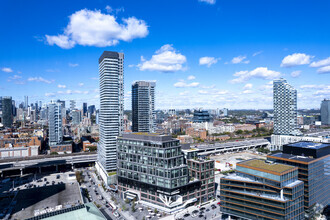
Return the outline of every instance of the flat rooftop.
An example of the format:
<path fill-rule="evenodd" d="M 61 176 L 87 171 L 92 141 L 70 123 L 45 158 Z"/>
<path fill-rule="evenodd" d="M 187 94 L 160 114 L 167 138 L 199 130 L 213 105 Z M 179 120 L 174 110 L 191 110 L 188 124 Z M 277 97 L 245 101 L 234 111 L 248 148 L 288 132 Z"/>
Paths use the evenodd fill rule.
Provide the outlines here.
<path fill-rule="evenodd" d="M 252 160 L 247 160 L 236 164 L 239 166 L 241 164 L 251 167 L 252 169 L 255 168 L 261 169 L 266 171 L 270 171 L 280 173 L 294 169 L 294 167 L 292 166 L 282 164 L 272 163 L 268 163 L 264 160 L 260 159 L 250 159 Z"/>
<path fill-rule="evenodd" d="M 317 158 L 315 158 L 304 156 L 295 155 L 283 153 L 274 153 L 276 154 L 272 154 L 268 156 L 275 157 L 286 159 L 294 160 L 302 162 L 310 162 L 316 159 Z"/>
<path fill-rule="evenodd" d="M 329 143 L 318 143 L 303 141 L 294 143 L 290 144 L 287 144 L 287 146 L 303 148 L 310 149 L 320 149 L 329 147 L 330 145 Z"/>
<path fill-rule="evenodd" d="M 47 208 L 54 208 L 59 205 L 62 205 L 63 208 L 70 207 L 73 205 L 77 205 L 82 202 L 80 190 L 77 182 L 74 183 L 60 184 L 35 188 L 20 190 L 17 195 L 15 200 L 17 202 L 13 210 L 12 215 L 12 219 L 24 219 L 33 217 L 36 210 L 42 211 Z"/>
<path fill-rule="evenodd" d="M 118 137 L 118 139 L 126 139 L 144 141 L 150 141 L 161 142 L 173 141 L 177 140 L 171 137 L 173 136 L 169 135 L 165 135 L 157 133 L 138 132 L 133 132 L 135 133 L 123 133 L 122 137 Z"/>

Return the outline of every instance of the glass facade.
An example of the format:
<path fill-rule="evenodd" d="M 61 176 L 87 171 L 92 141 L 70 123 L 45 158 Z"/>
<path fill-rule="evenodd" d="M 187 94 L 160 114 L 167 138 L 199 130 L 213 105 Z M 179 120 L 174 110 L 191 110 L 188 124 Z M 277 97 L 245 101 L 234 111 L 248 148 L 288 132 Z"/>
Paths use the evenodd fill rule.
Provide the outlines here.
<path fill-rule="evenodd" d="M 193 200 L 196 196 L 190 196 L 200 189 L 201 181 L 189 181 L 188 172 L 188 166 L 185 164 L 183 155 L 181 151 L 181 147 L 178 140 L 168 136 L 144 133 L 132 133 L 130 134 L 125 134 L 117 139 L 117 165 L 118 187 L 124 198 L 127 192 L 136 194 L 142 201 L 156 204 L 157 206 L 164 207 L 171 209 L 183 206 L 191 199 Z"/>
<path fill-rule="evenodd" d="M 319 159 L 312 160 L 309 162 L 302 161 L 289 159 L 284 158 L 285 154 L 280 153 L 276 155 L 272 155 L 267 159 L 281 163 L 290 165 L 298 167 L 298 174 L 299 180 L 304 181 L 304 207 L 308 213 L 310 212 L 314 205 L 318 204 L 324 207 L 325 206 L 330 203 L 330 157 L 326 156 Z M 287 155 L 292 156 L 293 155 Z"/>
<path fill-rule="evenodd" d="M 270 175 L 270 176 L 256 168 L 252 168 L 240 167 L 237 163 L 237 173 L 223 177 L 220 182 L 221 202 L 221 211 L 224 213 L 241 218 L 256 219 L 284 219 L 304 219 L 303 196 L 303 182 L 298 179 L 298 172 L 296 168 L 292 167 L 292 169 L 276 176 L 275 174 Z"/>

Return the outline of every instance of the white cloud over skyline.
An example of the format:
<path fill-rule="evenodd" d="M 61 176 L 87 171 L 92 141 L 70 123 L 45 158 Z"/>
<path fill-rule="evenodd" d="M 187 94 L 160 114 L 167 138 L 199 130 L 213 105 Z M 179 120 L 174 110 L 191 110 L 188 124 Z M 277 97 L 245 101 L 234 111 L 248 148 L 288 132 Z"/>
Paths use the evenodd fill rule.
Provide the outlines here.
<path fill-rule="evenodd" d="M 266 79 L 268 80 L 278 78 L 281 74 L 281 73 L 276 71 L 270 70 L 266 67 L 259 67 L 251 71 L 240 71 L 235 73 L 234 76 L 237 77 L 229 82 L 234 83 L 242 83 L 247 81 L 253 78 L 257 78 Z"/>
<path fill-rule="evenodd" d="M 147 60 L 143 57 L 141 57 L 141 63 L 137 65 L 140 70 L 143 71 L 147 70 L 149 71 L 170 72 L 182 71 L 186 69 L 183 65 L 187 60 L 185 56 L 175 50 L 171 44 L 167 44 L 165 45 L 164 45 L 158 50 L 152 56 L 150 60 Z"/>
<path fill-rule="evenodd" d="M 72 48 L 76 45 L 89 46 L 103 47 L 117 45 L 121 41 L 129 42 L 136 38 L 145 38 L 149 33 L 147 24 L 144 20 L 140 20 L 134 17 L 123 18 L 120 24 L 115 16 L 108 14 L 104 14 L 99 10 L 94 10 L 82 9 L 69 16 L 69 22 L 63 34 L 53 35 L 45 35 L 47 43 L 50 45 L 56 45 L 64 49 L 68 49 Z"/>
<path fill-rule="evenodd" d="M 201 57 L 199 60 L 199 65 L 207 65 L 205 66 L 210 67 L 212 65 L 217 63 L 220 58 L 211 57 L 207 57 L 208 56 L 204 57 Z"/>
<path fill-rule="evenodd" d="M 310 63 L 313 56 L 302 53 L 296 53 L 289 55 L 283 58 L 282 62 L 281 63 L 281 67 L 292 67 L 300 65 L 305 65 Z"/>
<path fill-rule="evenodd" d="M 234 57 L 231 61 L 231 63 L 236 64 L 242 63 L 246 64 L 250 63 L 250 61 L 245 59 L 248 57 L 244 56 L 240 55 L 241 56 Z"/>

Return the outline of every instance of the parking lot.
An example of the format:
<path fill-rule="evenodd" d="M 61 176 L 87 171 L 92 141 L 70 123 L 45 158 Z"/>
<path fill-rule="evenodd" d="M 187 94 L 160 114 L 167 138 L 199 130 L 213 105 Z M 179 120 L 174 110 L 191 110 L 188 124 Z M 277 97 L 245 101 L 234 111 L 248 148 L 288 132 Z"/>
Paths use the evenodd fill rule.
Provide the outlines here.
<path fill-rule="evenodd" d="M 47 212 L 51 212 L 57 209 L 60 209 L 83 203 L 79 186 L 72 176 L 73 172 L 69 172 L 65 173 L 27 175 L 26 176 L 3 180 L 1 184 L 1 193 L 0 208 L 1 218 L 7 215 L 12 215 L 12 218 L 19 219 L 30 217 Z"/>

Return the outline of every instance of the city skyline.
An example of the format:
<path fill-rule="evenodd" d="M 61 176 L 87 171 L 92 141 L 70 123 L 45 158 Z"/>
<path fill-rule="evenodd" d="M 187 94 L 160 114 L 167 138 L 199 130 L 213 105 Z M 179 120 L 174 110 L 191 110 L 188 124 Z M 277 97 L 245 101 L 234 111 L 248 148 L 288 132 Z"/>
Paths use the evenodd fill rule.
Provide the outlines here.
<path fill-rule="evenodd" d="M 137 2 L 132 1 L 118 2 L 101 1 L 97 2 L 78 1 L 72 2 L 65 7 L 57 2 L 48 4 L 20 2 L 19 6 L 10 2 L 2 2 L 0 15 L 2 19 L 1 28 L 7 31 L 1 36 L 0 47 L 3 52 L 0 56 L 0 87 L 2 96 L 12 96 L 17 105 L 24 101 L 24 96 L 29 96 L 29 104 L 38 100 L 48 104 L 52 100 L 77 100 L 77 106 L 81 107 L 83 102 L 99 107 L 98 57 L 104 50 L 123 52 L 125 56 L 124 70 L 125 74 L 125 110 L 131 109 L 131 96 L 130 89 L 132 82 L 140 80 L 157 81 L 155 109 L 214 108 L 245 109 L 272 109 L 272 80 L 282 77 L 298 90 L 298 108 L 320 108 L 321 101 L 330 96 L 330 59 L 328 39 L 330 34 L 327 22 L 330 16 L 327 12 L 330 3 L 322 1 L 311 2 L 305 1 L 273 1 L 263 4 L 258 1 L 245 2 L 241 1 L 207 1 L 189 0 L 178 3 L 173 1 L 157 3 L 151 1 Z M 84 28 L 78 27 L 79 22 L 85 23 Z M 102 29 L 97 26 L 103 18 Z M 295 9 L 299 3 L 299 10 Z"/>

